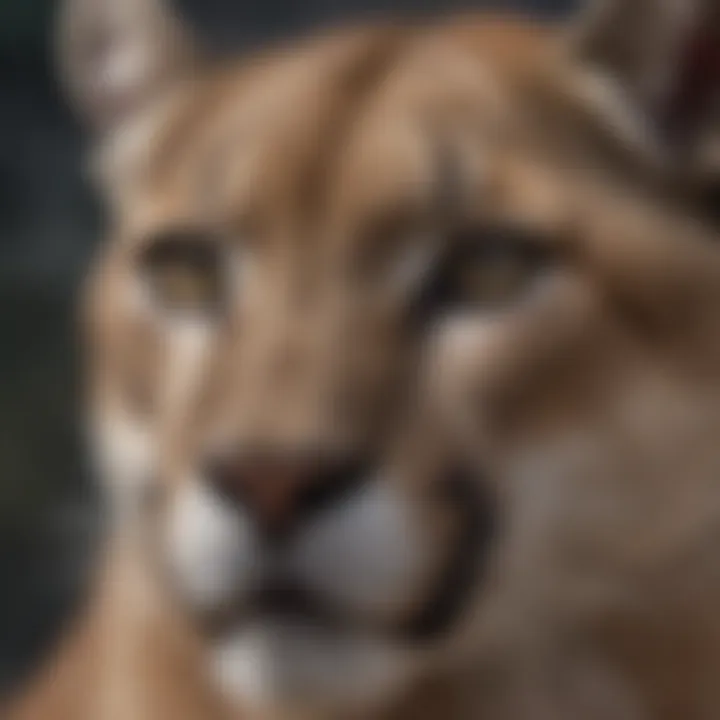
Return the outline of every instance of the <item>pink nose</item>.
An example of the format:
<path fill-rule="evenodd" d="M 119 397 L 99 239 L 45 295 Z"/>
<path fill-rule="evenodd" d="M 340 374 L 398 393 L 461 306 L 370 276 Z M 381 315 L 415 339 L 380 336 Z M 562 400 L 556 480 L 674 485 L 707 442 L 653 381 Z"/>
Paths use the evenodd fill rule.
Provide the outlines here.
<path fill-rule="evenodd" d="M 367 465 L 356 461 L 324 459 L 317 455 L 291 455 L 284 453 L 256 456 L 234 455 L 216 459 L 209 464 L 207 475 L 209 482 L 219 494 L 246 510 L 263 530 L 273 534 L 281 534 L 290 530 L 307 516 L 339 501 L 367 477 Z"/>

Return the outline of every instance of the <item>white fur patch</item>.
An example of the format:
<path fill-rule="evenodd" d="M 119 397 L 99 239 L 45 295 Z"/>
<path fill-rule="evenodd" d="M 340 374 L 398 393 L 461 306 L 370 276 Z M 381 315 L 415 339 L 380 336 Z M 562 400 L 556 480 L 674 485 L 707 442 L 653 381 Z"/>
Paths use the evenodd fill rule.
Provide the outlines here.
<path fill-rule="evenodd" d="M 187 404 L 203 375 L 215 329 L 212 323 L 203 318 L 179 317 L 174 319 L 168 318 L 165 325 L 170 360 L 165 376 L 163 410 L 170 416 L 180 413 Z"/>
<path fill-rule="evenodd" d="M 380 481 L 371 484 L 317 521 L 300 540 L 294 561 L 307 581 L 321 593 L 349 610 L 371 617 L 386 617 L 388 613 L 406 608 L 419 594 L 433 556 L 428 534 L 422 530 L 412 508 L 389 483 Z"/>
<path fill-rule="evenodd" d="M 118 409 L 113 411 L 108 411 L 93 424 L 90 429 L 93 461 L 108 493 L 113 510 L 121 514 L 135 506 L 151 481 L 155 454 L 153 437 L 147 425 L 131 417 L 126 413 Z"/>
<path fill-rule="evenodd" d="M 167 531 L 167 558 L 180 591 L 193 606 L 202 610 L 214 609 L 239 598 L 250 585 L 257 563 L 255 544 L 250 524 L 244 514 L 217 498 L 199 479 L 185 481 L 175 497 L 169 512 Z"/>

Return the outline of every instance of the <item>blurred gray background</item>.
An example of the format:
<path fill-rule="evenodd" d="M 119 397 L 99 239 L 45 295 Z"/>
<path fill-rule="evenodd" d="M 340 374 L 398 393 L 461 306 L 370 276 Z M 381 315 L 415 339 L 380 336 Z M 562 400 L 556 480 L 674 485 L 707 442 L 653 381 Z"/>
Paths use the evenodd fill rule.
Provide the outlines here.
<path fill-rule="evenodd" d="M 0 696 L 18 683 L 51 644 L 63 620 L 82 597 L 87 568 L 101 539 L 97 500 L 84 465 L 78 430 L 76 341 L 73 318 L 76 292 L 99 234 L 102 213 L 82 175 L 83 137 L 58 93 L 53 75 L 50 37 L 57 0 L 0 0 Z M 209 45 L 224 50 L 246 50 L 263 42 L 343 20 L 382 14 L 418 15 L 483 5 L 521 7 L 542 15 L 565 13 L 576 0 L 222 0 L 182 0 L 177 3 Z"/>

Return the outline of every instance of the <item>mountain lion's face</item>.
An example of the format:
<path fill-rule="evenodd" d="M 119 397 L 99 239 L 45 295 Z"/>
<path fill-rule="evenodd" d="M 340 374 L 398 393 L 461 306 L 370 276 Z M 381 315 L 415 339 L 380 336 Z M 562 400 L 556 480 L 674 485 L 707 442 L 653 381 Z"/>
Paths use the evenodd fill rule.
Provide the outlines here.
<path fill-rule="evenodd" d="M 247 703 L 338 709 L 380 701 L 451 654 L 487 651 L 534 624 L 541 630 L 621 601 L 693 544 L 720 509 L 720 493 L 708 491 L 720 472 L 717 332 L 713 325 L 720 300 L 720 262 L 706 230 L 667 201 L 648 147 L 638 148 L 638 126 L 599 91 L 590 99 L 585 65 L 557 48 L 551 34 L 512 23 L 477 20 L 434 30 L 357 32 L 180 81 L 108 135 L 99 158 L 111 210 L 111 237 L 94 269 L 87 305 L 92 351 L 92 416 L 104 471 L 119 513 L 140 513 L 150 529 L 148 555 L 206 639 L 218 679 Z"/>

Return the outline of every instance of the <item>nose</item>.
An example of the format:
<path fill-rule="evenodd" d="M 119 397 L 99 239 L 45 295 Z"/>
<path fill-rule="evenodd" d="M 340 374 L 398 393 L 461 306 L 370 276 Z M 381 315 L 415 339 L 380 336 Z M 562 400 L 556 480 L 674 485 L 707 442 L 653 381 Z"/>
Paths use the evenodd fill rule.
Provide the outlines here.
<path fill-rule="evenodd" d="M 263 531 L 272 536 L 285 534 L 310 516 L 340 501 L 360 485 L 368 476 L 369 464 L 360 458 L 330 457 L 315 453 L 274 452 L 270 453 L 241 454 L 236 453 L 215 457 L 207 463 L 205 477 L 217 493 L 237 506 L 243 508 Z"/>

